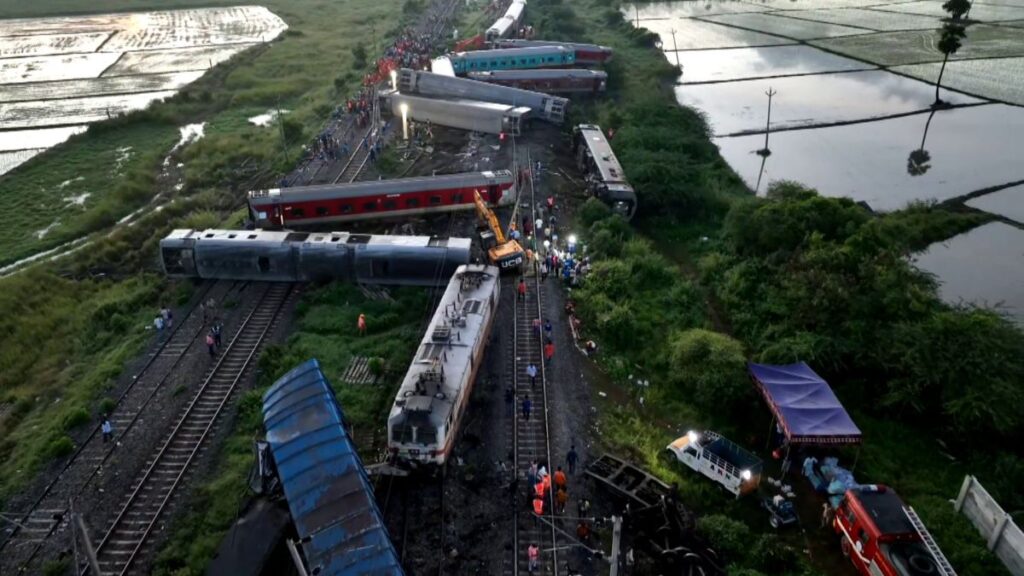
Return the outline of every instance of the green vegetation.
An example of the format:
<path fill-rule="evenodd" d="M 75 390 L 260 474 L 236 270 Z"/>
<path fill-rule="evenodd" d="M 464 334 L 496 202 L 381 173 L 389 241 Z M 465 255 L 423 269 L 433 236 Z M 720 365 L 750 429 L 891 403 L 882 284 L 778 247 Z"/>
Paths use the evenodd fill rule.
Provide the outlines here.
<path fill-rule="evenodd" d="M 750 502 L 733 502 L 715 494 L 710 482 L 686 473 L 663 455 L 673 429 L 708 426 L 752 447 L 763 446 L 770 416 L 741 369 L 743 357 L 770 362 L 806 361 L 831 382 L 866 436 L 857 471 L 858 479 L 893 485 L 921 514 L 960 573 L 980 576 L 1005 573 L 970 524 L 948 505 L 966 472 L 978 475 L 1008 509 L 1020 508 L 1024 463 L 1014 450 L 1024 436 L 1024 408 L 1019 383 L 1024 381 L 1024 336 L 1005 320 L 983 310 L 950 308 L 939 301 L 934 281 L 908 263 L 908 254 L 986 221 L 988 216 L 945 206 L 917 205 L 889 215 L 873 215 L 849 200 L 825 198 L 794 183 L 774 183 L 767 198 L 754 198 L 719 156 L 698 113 L 675 104 L 671 86 L 677 72 L 653 46 L 656 38 L 625 23 L 614 1 L 588 0 L 570 5 L 561 0 L 532 2 L 531 17 L 546 36 L 596 42 L 614 47 L 608 101 L 576 108 L 577 117 L 615 129 L 613 146 L 641 199 L 634 233 L 621 220 L 588 202 L 577 218 L 594 262 L 591 276 L 575 294 L 585 333 L 602 344 L 600 361 L 616 382 L 649 381 L 651 386 L 632 386 L 628 392 L 639 401 L 606 406 L 601 427 L 608 448 L 631 456 L 667 480 L 677 482 L 685 504 L 706 515 L 703 531 L 723 547 L 738 575 L 815 572 L 799 554 L 768 555 L 786 535 L 763 534 L 767 523 Z"/>
<path fill-rule="evenodd" d="M 170 542 L 159 555 L 154 574 L 183 576 L 202 574 L 209 559 L 236 518 L 247 495 L 246 479 L 253 463 L 252 441 L 262 432 L 262 395 L 275 380 L 296 365 L 313 357 L 317 358 L 332 384 L 365 459 L 373 459 L 381 444 L 372 442 L 385 420 L 394 393 L 421 334 L 424 312 L 430 308 L 424 291 L 410 288 L 393 291 L 394 302 L 367 300 L 357 287 L 336 284 L 315 289 L 304 295 L 298 311 L 295 329 L 285 345 L 270 347 L 261 356 L 259 367 L 260 380 L 257 390 L 247 391 L 240 402 L 233 432 L 222 449 L 217 468 L 212 478 L 200 487 L 188 514 L 176 524 Z M 358 386 L 343 383 L 340 378 L 353 356 L 371 356 L 379 359 L 384 383 Z M 367 315 L 368 335 L 359 337 L 355 322 L 361 312 Z"/>
<path fill-rule="evenodd" d="M 183 304 L 191 291 L 162 279 L 156 256 L 158 240 L 174 227 L 206 227 L 237 220 L 245 189 L 271 183 L 297 160 L 302 138 L 319 130 L 341 97 L 356 89 L 362 74 L 352 70 L 352 48 L 365 45 L 368 54 L 377 54 L 392 31 L 376 29 L 377 46 L 372 46 L 370 22 L 387 22 L 401 3 L 354 0 L 343 4 L 324 0 L 274 0 L 264 3 L 291 26 L 277 41 L 244 53 L 215 68 L 177 96 L 143 111 L 92 126 L 89 131 L 23 165 L 0 180 L 0 200 L 11 206 L 33 208 L 14 210 L 16 220 L 0 236 L 0 261 L 7 262 L 93 231 L 89 244 L 73 256 L 38 266 L 0 281 L 0 398 L 16 407 L 0 426 L 0 460 L 6 472 L 0 480 L 0 501 L 29 481 L 49 459 L 68 453 L 81 429 L 81 413 L 89 414 L 94 425 L 100 413 L 111 408 L 103 401 L 128 360 L 137 356 L 153 334 L 147 329 L 161 302 Z M 128 10 L 164 9 L 236 4 L 210 0 L 64 0 L 30 3 L 0 0 L 0 12 L 12 17 Z M 111 223 L 149 201 L 157 173 L 178 136 L 178 126 L 206 121 L 206 137 L 178 151 L 184 165 L 184 189 L 163 191 L 168 202 L 161 211 L 143 215 L 136 225 L 107 232 Z M 283 143 L 280 126 L 256 127 L 245 119 L 278 106 L 287 111 Z M 63 197 L 91 191 L 84 208 L 63 205 Z M 40 198 L 53 211 L 40 221 L 31 220 Z M 62 222 L 39 241 L 30 234 L 59 218 Z M 115 172 L 117 150 L 131 146 L 131 154 Z M 79 424 L 69 438 L 65 421 Z M 72 179 L 64 190 L 53 189 Z"/>

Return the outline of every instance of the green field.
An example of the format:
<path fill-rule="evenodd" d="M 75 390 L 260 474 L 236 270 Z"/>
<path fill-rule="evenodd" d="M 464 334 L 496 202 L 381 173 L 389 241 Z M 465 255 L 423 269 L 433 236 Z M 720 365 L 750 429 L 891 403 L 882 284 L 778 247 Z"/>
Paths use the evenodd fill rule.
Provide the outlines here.
<path fill-rule="evenodd" d="M 944 87 L 999 100 L 1005 102 L 1024 106 L 1024 83 L 1019 80 L 1024 77 L 1024 57 L 986 59 L 953 61 L 948 63 L 942 81 Z M 933 84 L 938 77 L 942 63 L 921 64 L 891 67 L 892 71 L 914 77 Z"/>
<path fill-rule="evenodd" d="M 206 121 L 207 136 L 182 150 L 185 184 L 163 211 L 145 216 L 137 225 L 97 238 L 73 257 L 34 266 L 32 270 L 0 281 L 0 401 L 14 408 L 0 423 L 0 460 L 7 471 L 0 481 L 0 501 L 31 478 L 45 463 L 72 448 L 67 432 L 93 422 L 103 395 L 118 377 L 125 362 L 139 353 L 149 337 L 144 328 L 161 302 L 178 301 L 178 286 L 161 278 L 156 257 L 157 240 L 174 227 L 214 227 L 243 205 L 244 190 L 237 188 L 244 181 L 271 183 L 295 162 L 297 149 L 320 127 L 342 97 L 355 89 L 364 71 L 353 68 L 352 48 L 363 46 L 372 53 L 374 37 L 380 50 L 394 27 L 393 13 L 418 10 L 412 2 L 355 0 L 343 4 L 326 0 L 277 0 L 266 4 L 291 27 L 280 39 L 216 67 L 176 98 L 125 118 L 98 124 L 88 132 L 44 154 L 0 180 L 0 198 L 19 209 L 0 237 L 0 261 L 7 262 L 81 233 L 110 229 L 110 223 L 148 201 L 162 161 L 178 138 L 178 126 Z M 0 0 L 0 14 L 12 17 L 226 5 L 234 2 L 131 0 L 62 1 L 29 3 Z M 285 158 L 279 129 L 253 127 L 244 119 L 278 106 L 291 111 L 284 120 L 291 157 Z M 131 155 L 118 174 L 108 163 L 118 149 L 131 146 Z M 90 192 L 84 208 L 63 205 L 63 198 Z M 60 223 L 40 240 L 31 234 L 60 218 Z M 25 213 L 27 208 L 43 208 L 42 217 Z"/>

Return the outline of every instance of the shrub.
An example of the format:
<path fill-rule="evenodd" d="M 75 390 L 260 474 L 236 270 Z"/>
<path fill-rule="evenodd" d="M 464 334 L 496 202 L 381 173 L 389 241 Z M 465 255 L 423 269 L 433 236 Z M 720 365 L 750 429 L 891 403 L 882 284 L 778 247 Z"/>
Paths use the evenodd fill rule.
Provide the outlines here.
<path fill-rule="evenodd" d="M 376 377 L 380 377 L 384 373 L 385 365 L 383 358 L 373 358 L 369 361 L 368 368 L 370 373 Z"/>
<path fill-rule="evenodd" d="M 744 396 L 749 393 L 750 387 L 746 374 L 746 360 L 741 344 L 727 335 L 702 329 L 693 329 L 675 334 L 670 343 L 671 383 L 701 408 L 726 410 L 734 405 Z"/>
<path fill-rule="evenodd" d="M 74 444 L 68 436 L 62 435 L 55 438 L 48 443 L 46 449 L 46 454 L 53 459 L 71 454 L 75 448 Z"/>
<path fill-rule="evenodd" d="M 720 555 L 731 561 L 743 558 L 749 546 L 751 536 L 749 527 L 743 523 L 721 514 L 716 514 L 703 517 L 698 520 L 697 527 L 698 531 Z"/>
<path fill-rule="evenodd" d="M 65 415 L 62 421 L 62 429 L 66 431 L 70 431 L 90 421 L 90 414 L 84 407 L 74 407 L 69 413 Z"/>

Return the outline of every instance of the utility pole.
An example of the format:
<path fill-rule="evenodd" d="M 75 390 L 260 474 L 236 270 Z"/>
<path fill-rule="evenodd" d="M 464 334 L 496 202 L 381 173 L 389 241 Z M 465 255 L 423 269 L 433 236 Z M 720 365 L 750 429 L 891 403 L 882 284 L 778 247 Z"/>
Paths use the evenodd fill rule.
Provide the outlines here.
<path fill-rule="evenodd" d="M 635 17 L 636 27 L 639 28 L 639 21 L 638 4 L 634 2 L 635 13 Z"/>
<path fill-rule="evenodd" d="M 767 156 L 771 154 L 771 152 L 768 145 L 770 129 L 771 111 L 771 105 L 773 96 L 777 94 L 777 91 L 770 87 L 765 93 L 768 97 L 768 108 L 766 124 L 765 141 L 764 148 L 756 152 L 762 156 Z"/>
<path fill-rule="evenodd" d="M 102 576 L 103 574 L 100 569 L 95 549 L 89 537 L 88 531 L 82 516 L 74 510 L 73 501 L 69 502 L 69 513 L 71 514 L 72 528 L 73 533 L 76 529 L 79 531 L 83 544 L 84 552 L 92 573 L 97 576 Z M 75 552 L 77 557 L 77 545 L 75 545 Z M 77 569 L 77 558 L 76 559 L 76 571 Z"/>
<path fill-rule="evenodd" d="M 618 516 L 612 516 L 613 528 L 613 537 L 610 564 L 610 576 L 618 576 L 619 560 L 619 554 L 622 523 L 622 517 Z"/>
<path fill-rule="evenodd" d="M 670 30 L 672 36 L 673 42 L 673 50 L 675 54 L 675 58 L 677 63 L 677 68 L 681 68 L 676 40 L 676 31 L 674 28 Z"/>

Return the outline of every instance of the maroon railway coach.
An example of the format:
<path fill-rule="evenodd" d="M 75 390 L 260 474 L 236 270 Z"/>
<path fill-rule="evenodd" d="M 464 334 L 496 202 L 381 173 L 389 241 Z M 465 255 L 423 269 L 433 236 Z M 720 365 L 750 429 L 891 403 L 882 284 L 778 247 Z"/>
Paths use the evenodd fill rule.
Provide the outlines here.
<path fill-rule="evenodd" d="M 489 171 L 336 184 L 315 185 L 253 191 L 249 193 L 249 209 L 257 227 L 267 229 L 296 227 L 374 219 L 399 218 L 445 212 L 475 209 L 473 191 L 479 191 L 484 199 L 494 207 L 514 203 L 515 179 L 510 170 Z"/>

